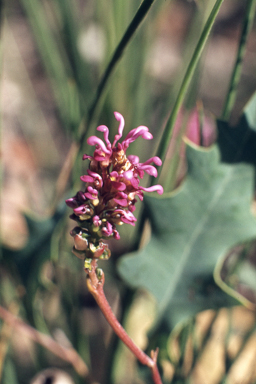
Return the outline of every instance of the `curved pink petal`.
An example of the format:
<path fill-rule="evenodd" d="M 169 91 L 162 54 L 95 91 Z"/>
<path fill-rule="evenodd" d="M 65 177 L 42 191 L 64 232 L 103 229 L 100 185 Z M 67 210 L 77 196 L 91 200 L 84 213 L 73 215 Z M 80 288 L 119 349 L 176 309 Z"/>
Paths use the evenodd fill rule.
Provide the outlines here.
<path fill-rule="evenodd" d="M 92 183 L 94 180 L 94 178 L 90 176 L 86 175 L 84 175 L 80 177 L 80 180 L 84 182 L 88 182 Z"/>
<path fill-rule="evenodd" d="M 134 212 L 136 209 L 135 205 L 133 204 L 128 207 L 128 208 L 130 212 Z"/>
<path fill-rule="evenodd" d="M 139 157 L 135 155 L 130 155 L 126 157 L 128 158 L 128 159 L 131 163 L 131 164 L 135 165 L 139 163 Z"/>
<path fill-rule="evenodd" d="M 142 191 L 138 191 L 137 195 L 140 200 L 143 201 L 144 196 Z"/>
<path fill-rule="evenodd" d="M 116 190 L 120 191 L 124 191 L 126 188 L 126 184 L 122 182 L 120 182 L 112 181 L 112 185 Z"/>
<path fill-rule="evenodd" d="M 93 158 L 94 157 L 84 154 L 82 159 L 84 159 L 82 160 L 88 159 L 92 160 Z"/>
<path fill-rule="evenodd" d="M 121 206 L 125 207 L 128 206 L 128 202 L 127 199 L 124 199 L 114 198 L 114 201 Z"/>
<path fill-rule="evenodd" d="M 101 230 L 104 236 L 111 236 L 113 233 L 113 229 L 112 225 L 108 222 L 107 222 L 105 227 L 101 228 L 103 229 Z"/>
<path fill-rule="evenodd" d="M 151 164 L 153 162 L 155 165 L 160 166 L 162 165 L 162 161 L 159 157 L 155 156 L 149 159 L 145 162 L 142 164 L 146 165 Z"/>
<path fill-rule="evenodd" d="M 78 207 L 78 203 L 76 199 L 72 198 L 70 198 L 66 200 L 65 201 L 68 207 L 72 208 L 73 209 Z"/>
<path fill-rule="evenodd" d="M 101 188 L 103 184 L 102 178 L 98 173 L 94 172 L 89 169 L 87 171 L 89 176 L 93 177 L 94 181 L 98 181 L 100 185 Z"/>
<path fill-rule="evenodd" d="M 92 220 L 94 225 L 97 227 L 99 227 L 101 225 L 101 221 L 98 215 L 95 215 Z"/>
<path fill-rule="evenodd" d="M 119 177 L 119 175 L 117 171 L 113 171 L 110 173 L 110 177 L 117 178 Z"/>
<path fill-rule="evenodd" d="M 144 126 L 140 126 L 130 131 L 123 142 L 122 143 L 122 147 L 124 148 L 128 148 L 129 144 L 136 140 L 139 136 L 142 136 L 143 139 L 149 140 L 153 138 L 153 136 L 149 131 L 148 127 Z"/>
<path fill-rule="evenodd" d="M 114 115 L 117 121 L 119 121 L 118 135 L 115 135 L 115 139 L 112 145 L 112 147 L 113 149 L 116 143 L 122 136 L 125 123 L 124 117 L 118 112 L 114 112 Z"/>
<path fill-rule="evenodd" d="M 115 229 L 113 231 L 114 237 L 117 241 L 118 240 L 120 239 L 120 235 L 118 231 Z"/>
<path fill-rule="evenodd" d="M 139 180 L 137 178 L 133 177 L 130 181 L 132 185 L 135 189 L 137 189 L 139 185 Z"/>
<path fill-rule="evenodd" d="M 98 191 L 90 186 L 88 186 L 87 190 L 88 191 L 83 194 L 89 199 L 97 199 L 98 195 Z"/>
<path fill-rule="evenodd" d="M 77 215 L 85 214 L 85 213 L 89 212 L 89 209 L 87 204 L 85 205 L 86 204 L 82 205 L 74 209 L 74 213 Z"/>
<path fill-rule="evenodd" d="M 108 150 L 106 146 L 104 143 L 101 139 L 96 136 L 91 136 L 87 139 L 87 143 L 92 146 L 96 145 L 96 146 L 100 147 L 102 151 L 110 155 L 111 155 L 112 152 L 109 148 Z"/>
<path fill-rule="evenodd" d="M 92 194 L 97 196 L 98 195 L 98 191 L 92 187 L 90 186 L 89 185 L 87 189 L 88 191 L 88 192 Z"/>
<path fill-rule="evenodd" d="M 101 125 L 97 127 L 97 130 L 104 133 L 104 138 L 107 144 L 107 147 L 110 148 L 111 148 L 111 144 L 108 137 L 109 137 L 109 130 L 107 126 L 105 125 Z"/>
<path fill-rule="evenodd" d="M 142 170 L 149 174 L 151 176 L 157 177 L 157 173 L 158 175 L 156 168 L 154 166 L 150 165 L 145 165 L 143 164 L 139 166 L 139 170 Z"/>
<path fill-rule="evenodd" d="M 101 155 L 95 151 L 94 154 L 94 160 L 99 161 L 104 161 L 110 158 L 108 157 L 106 157 Z"/>
<path fill-rule="evenodd" d="M 139 189 L 144 191 L 147 192 L 152 192 L 156 191 L 157 193 L 161 195 L 161 193 L 162 195 L 164 191 L 162 186 L 160 185 L 156 185 L 146 188 L 140 186 Z"/>
<path fill-rule="evenodd" d="M 137 221 L 137 220 L 133 214 L 131 213 L 133 212 L 122 210 L 124 209 L 116 209 L 115 212 L 116 213 L 120 214 L 121 218 L 120 218 L 122 222 L 133 225 L 136 225 L 133 223 Z"/>

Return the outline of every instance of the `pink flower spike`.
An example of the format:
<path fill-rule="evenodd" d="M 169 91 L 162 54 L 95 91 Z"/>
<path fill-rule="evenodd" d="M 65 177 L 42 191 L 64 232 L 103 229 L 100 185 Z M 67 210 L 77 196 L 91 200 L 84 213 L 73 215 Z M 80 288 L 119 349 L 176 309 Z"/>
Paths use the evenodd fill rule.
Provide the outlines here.
<path fill-rule="evenodd" d="M 164 191 L 162 186 L 160 185 L 155 185 L 147 188 L 145 188 L 141 186 L 140 185 L 139 189 L 144 191 L 147 192 L 152 192 L 156 191 L 158 194 L 162 195 Z"/>
<path fill-rule="evenodd" d="M 108 149 L 107 148 L 103 141 L 99 138 L 96 136 L 91 136 L 87 139 L 87 143 L 92 146 L 96 145 L 96 146 L 100 147 L 102 151 L 109 155 L 111 155 L 112 151 Z"/>
<path fill-rule="evenodd" d="M 115 135 L 115 139 L 112 145 L 112 147 L 113 149 L 116 143 L 122 136 L 125 123 L 124 117 L 119 113 L 118 112 L 114 112 L 114 117 L 115 115 L 116 120 L 120 122 L 119 125 L 118 131 L 118 135 Z"/>
<path fill-rule="evenodd" d="M 107 144 L 107 147 L 110 148 L 111 148 L 111 144 L 108 138 L 109 136 L 109 131 L 108 127 L 104 125 L 101 125 L 97 127 L 97 130 L 104 133 L 104 138 Z"/>

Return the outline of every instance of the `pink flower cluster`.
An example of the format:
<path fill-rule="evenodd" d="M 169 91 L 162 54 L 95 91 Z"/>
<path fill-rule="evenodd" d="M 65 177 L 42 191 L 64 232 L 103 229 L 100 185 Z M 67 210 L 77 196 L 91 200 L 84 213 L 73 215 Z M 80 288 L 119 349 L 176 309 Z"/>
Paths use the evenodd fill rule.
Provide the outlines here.
<path fill-rule="evenodd" d="M 95 147 L 93 156 L 84 155 L 83 159 L 89 159 L 90 163 L 89 168 L 86 175 L 81 176 L 81 180 L 85 183 L 85 191 L 80 191 L 72 198 L 66 200 L 66 204 L 74 210 L 71 218 L 77 221 L 79 225 L 73 231 L 72 236 L 79 236 L 77 247 L 80 248 L 86 247 L 87 238 L 107 238 L 113 236 L 116 240 L 120 237 L 115 225 L 120 225 L 124 223 L 135 225 L 136 219 L 133 213 L 135 209 L 136 197 L 143 201 L 143 191 L 150 192 L 155 191 L 160 194 L 164 193 L 162 185 L 155 185 L 146 189 L 138 184 L 143 177 L 145 172 L 150 175 L 156 177 L 157 175 L 157 170 L 151 163 L 159 166 L 163 163 L 157 156 L 153 157 L 143 163 L 139 163 L 139 157 L 132 155 L 126 156 L 126 151 L 130 144 L 139 137 L 149 140 L 153 138 L 147 127 L 140 126 L 130 131 L 126 137 L 122 142 L 118 142 L 122 136 L 125 122 L 123 117 L 119 112 L 114 113 L 116 119 L 119 123 L 118 134 L 116 135 L 112 144 L 109 140 L 109 130 L 105 125 L 101 125 L 96 129 L 103 133 L 105 142 L 96 136 L 92 136 L 88 138 L 87 143 Z M 81 246 L 79 242 L 79 238 L 81 241 Z"/>

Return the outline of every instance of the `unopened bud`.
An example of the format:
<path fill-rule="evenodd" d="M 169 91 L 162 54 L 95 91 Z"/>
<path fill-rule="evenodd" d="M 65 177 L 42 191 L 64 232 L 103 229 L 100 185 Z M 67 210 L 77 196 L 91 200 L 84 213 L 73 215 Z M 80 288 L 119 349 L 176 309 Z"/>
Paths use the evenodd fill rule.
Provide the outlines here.
<path fill-rule="evenodd" d="M 99 281 L 102 280 L 103 276 L 103 270 L 100 268 L 96 268 L 96 274 Z"/>
<path fill-rule="evenodd" d="M 88 241 L 87 239 L 88 235 L 87 231 L 83 230 L 79 227 L 75 227 L 71 232 L 71 236 L 74 237 L 74 246 L 76 250 L 81 251 L 85 251 L 88 247 Z"/>
<path fill-rule="evenodd" d="M 91 271 L 92 269 L 91 262 L 92 264 L 92 259 L 86 258 L 84 262 L 84 269 Z"/>

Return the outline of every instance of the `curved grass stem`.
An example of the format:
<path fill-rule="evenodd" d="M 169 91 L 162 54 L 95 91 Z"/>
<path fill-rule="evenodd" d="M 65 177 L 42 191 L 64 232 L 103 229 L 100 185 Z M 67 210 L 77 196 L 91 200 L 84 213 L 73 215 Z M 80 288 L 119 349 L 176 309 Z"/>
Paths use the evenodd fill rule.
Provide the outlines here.
<path fill-rule="evenodd" d="M 175 123 L 180 109 L 184 100 L 187 91 L 198 63 L 200 57 L 209 35 L 220 8 L 224 0 L 216 0 L 216 1 L 204 27 L 189 64 L 187 69 L 176 100 L 169 118 L 165 127 L 165 129 L 158 148 L 157 156 L 163 159 L 166 157 L 167 152 L 170 141 Z M 167 179 L 165 187 L 166 191 L 168 190 L 168 185 L 169 183 Z"/>
<path fill-rule="evenodd" d="M 145 17 L 150 8 L 155 0 L 144 0 L 141 4 L 136 13 L 116 48 L 104 73 L 99 84 L 93 101 L 89 109 L 87 123 L 88 130 L 89 128 L 94 116 L 97 107 L 100 99 L 105 89 L 109 79 L 121 57 L 125 49 L 128 45 L 139 26 Z M 82 134 L 80 142 L 82 147 L 86 136 L 89 135 L 87 131 Z"/>
<path fill-rule="evenodd" d="M 223 109 L 222 116 L 222 120 L 228 121 L 230 117 L 235 101 L 236 97 L 238 84 L 241 76 L 242 64 L 245 52 L 247 39 L 251 29 L 253 23 L 255 12 L 256 4 L 256 0 L 248 0 L 247 3 L 245 13 L 238 50 L 236 59 L 231 78 L 229 87 Z"/>

